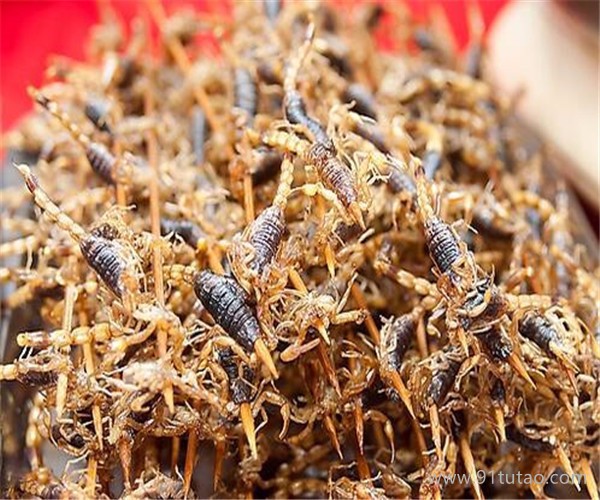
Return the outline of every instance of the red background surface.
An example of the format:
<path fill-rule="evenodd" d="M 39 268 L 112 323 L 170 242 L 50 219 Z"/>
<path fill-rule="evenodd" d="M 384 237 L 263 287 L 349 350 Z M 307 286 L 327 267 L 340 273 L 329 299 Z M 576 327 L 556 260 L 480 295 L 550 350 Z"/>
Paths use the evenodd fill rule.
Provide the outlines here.
<path fill-rule="evenodd" d="M 31 102 L 25 90 L 28 85 L 41 85 L 44 80 L 43 74 L 51 55 L 63 55 L 77 59 L 85 58 L 89 30 L 100 18 L 98 6 L 103 0 L 0 0 L 0 128 L 3 132 L 15 125 L 19 117 L 32 108 Z M 441 3 L 455 32 L 459 44 L 463 47 L 467 39 L 466 0 L 446 0 Z M 232 3 L 216 0 L 169 0 L 163 2 L 168 12 L 179 6 L 193 6 L 200 9 L 226 13 Z M 110 4 L 127 24 L 132 17 L 145 12 L 144 2 L 136 0 L 114 0 Z M 489 26 L 507 0 L 479 0 L 486 24 Z M 429 1 L 410 0 L 406 2 L 418 17 L 422 17 L 432 5 Z M 337 0 L 333 4 L 342 8 L 344 1 Z"/>

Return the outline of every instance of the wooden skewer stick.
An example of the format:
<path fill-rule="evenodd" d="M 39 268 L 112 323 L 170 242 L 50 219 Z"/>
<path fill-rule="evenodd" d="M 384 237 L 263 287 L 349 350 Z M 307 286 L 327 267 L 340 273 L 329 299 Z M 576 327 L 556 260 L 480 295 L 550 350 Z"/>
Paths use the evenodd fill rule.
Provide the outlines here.
<path fill-rule="evenodd" d="M 72 329 L 72 320 L 74 305 L 78 295 L 78 291 L 74 284 L 68 284 L 65 290 L 63 321 L 62 327 L 64 332 L 68 335 Z M 66 373 L 62 372 L 58 375 L 56 397 L 56 409 L 58 419 L 62 416 L 65 407 L 68 384 L 68 377 Z M 65 356 L 69 356 L 70 347 L 66 346 L 62 349 Z"/>
<path fill-rule="evenodd" d="M 159 183 L 158 146 L 155 131 L 151 129 L 146 132 L 147 151 L 148 161 L 153 174 L 150 178 L 150 205 L 151 227 L 152 233 L 156 238 L 160 238 L 160 214 Z M 160 250 L 160 246 L 155 245 L 153 249 L 153 272 L 155 284 L 155 292 L 158 303 L 162 306 L 165 302 L 162 263 L 162 256 Z M 167 353 L 167 331 L 163 328 L 157 328 L 158 352 L 161 359 L 166 359 Z M 174 398 L 172 384 L 165 382 L 163 394 L 167 405 L 172 414 L 174 411 Z M 151 116 L 155 108 L 154 98 L 150 89 L 146 89 L 144 107 L 147 116 Z"/>

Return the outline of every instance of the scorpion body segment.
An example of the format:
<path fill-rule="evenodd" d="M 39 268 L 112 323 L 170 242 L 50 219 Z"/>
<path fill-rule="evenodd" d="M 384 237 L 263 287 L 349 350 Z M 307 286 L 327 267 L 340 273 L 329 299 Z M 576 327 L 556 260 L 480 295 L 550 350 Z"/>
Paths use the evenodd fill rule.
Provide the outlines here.
<path fill-rule="evenodd" d="M 114 171 L 118 160 L 103 144 L 92 142 L 85 148 L 86 156 L 94 172 L 109 184 L 114 184 Z"/>
<path fill-rule="evenodd" d="M 393 193 L 408 193 L 411 197 L 416 195 L 416 187 L 414 182 L 411 177 L 407 175 L 396 167 L 392 165 L 387 181 L 387 185 Z"/>
<path fill-rule="evenodd" d="M 381 337 L 380 350 L 388 355 L 385 358 L 391 369 L 397 370 L 401 367 L 402 361 L 412 341 L 417 325 L 415 313 L 408 313 L 395 318 L 386 324 L 381 331 Z"/>
<path fill-rule="evenodd" d="M 234 106 L 243 111 L 246 116 L 247 123 L 250 123 L 256 114 L 258 106 L 258 91 L 256 83 L 252 74 L 248 69 L 240 67 L 234 69 Z"/>
<path fill-rule="evenodd" d="M 248 352 L 252 352 L 256 340 L 260 338 L 260 326 L 251 308 L 246 304 L 243 290 L 233 278 L 219 276 L 205 269 L 197 274 L 194 281 L 194 291 L 202 304 L 211 315 L 217 324 L 221 327 Z"/>
<path fill-rule="evenodd" d="M 462 256 L 462 252 L 459 245 L 459 241 L 448 224 L 436 216 L 432 216 L 424 224 L 426 243 L 433 261 L 440 273 L 445 274 L 451 271 L 453 266 Z"/>
<path fill-rule="evenodd" d="M 284 103 L 284 111 L 286 119 L 291 123 L 305 126 L 312 134 L 316 143 L 324 145 L 327 149 L 335 154 L 335 148 L 324 127 L 316 120 L 308 115 L 306 109 L 303 99 L 299 92 L 295 90 L 291 90 L 285 94 Z"/>
<path fill-rule="evenodd" d="M 126 290 L 122 278 L 127 268 L 127 262 L 120 255 L 119 243 L 100 237 L 91 235 L 80 242 L 80 247 L 83 255 L 88 264 L 98 275 L 114 294 L 122 298 Z"/>
<path fill-rule="evenodd" d="M 434 372 L 430 381 L 427 391 L 427 400 L 439 407 L 444 401 L 454 382 L 460 368 L 462 361 L 452 356 L 445 356 L 443 364 L 438 370 Z"/>
<path fill-rule="evenodd" d="M 116 296 L 122 297 L 126 288 L 122 278 L 128 267 L 128 263 L 124 256 L 124 249 L 120 243 L 92 233 L 88 233 L 71 219 L 57 206 L 53 203 L 39 185 L 38 181 L 27 166 L 18 164 L 17 168 L 24 177 L 26 185 L 34 197 L 35 203 L 60 227 L 69 232 L 70 236 L 79 243 L 82 254 L 89 265 L 107 285 Z"/>
<path fill-rule="evenodd" d="M 513 424 L 506 427 L 506 434 L 508 439 L 521 446 L 535 452 L 544 452 L 548 453 L 553 451 L 555 449 L 555 445 L 551 444 L 550 442 L 532 438 L 519 431 Z"/>
<path fill-rule="evenodd" d="M 495 325 L 493 325 L 482 332 L 475 334 L 493 359 L 503 361 L 507 360 L 513 351 L 513 348 L 509 338 L 505 335 L 503 331 Z"/>
<path fill-rule="evenodd" d="M 92 98 L 86 102 L 84 111 L 86 116 L 100 131 L 112 134 L 112 130 L 107 120 L 108 104 L 105 100 L 97 98 Z"/>
<path fill-rule="evenodd" d="M 327 150 L 325 145 L 320 143 L 316 143 L 305 153 L 305 159 L 310 163 L 315 166 L 325 186 L 335 193 L 342 204 L 351 214 L 356 221 L 364 228 L 364 223 L 360 209 L 358 205 L 358 192 L 353 178 L 349 170 L 337 157 L 333 155 Z"/>
<path fill-rule="evenodd" d="M 250 379 L 253 374 L 251 369 L 246 365 L 243 366 L 240 374 L 240 368 L 234 357 L 234 351 L 230 348 L 226 348 L 219 351 L 219 362 L 226 373 L 228 378 L 232 401 L 237 405 L 250 401 L 252 392 L 252 387 L 246 379 Z"/>
<path fill-rule="evenodd" d="M 91 141 L 81 130 L 78 126 L 73 123 L 67 114 L 62 111 L 55 102 L 49 99 L 40 92 L 30 87 L 30 94 L 34 97 L 35 101 L 43 107 L 55 117 L 59 120 L 62 125 L 67 129 L 72 136 L 84 149 L 87 158 L 93 171 L 105 181 L 110 184 L 114 184 L 114 170 L 117 163 L 117 159 L 103 144 Z"/>
<path fill-rule="evenodd" d="M 282 155 L 277 151 L 262 147 L 256 151 L 257 159 L 253 165 L 251 170 L 252 180 L 254 185 L 260 185 L 270 180 L 276 176 L 283 159 Z"/>
<path fill-rule="evenodd" d="M 41 388 L 55 384 L 61 371 L 68 369 L 67 362 L 64 358 L 52 358 L 43 352 L 38 354 L 21 360 L 16 360 L 13 364 L 0 365 L 0 380 L 16 380 L 28 386 Z"/>
<path fill-rule="evenodd" d="M 343 98 L 346 103 L 354 102 L 353 110 L 357 113 L 368 117 L 374 120 L 377 120 L 376 102 L 372 94 L 363 86 L 356 83 L 352 83 L 345 88 Z"/>
<path fill-rule="evenodd" d="M 185 220 L 178 220 L 162 218 L 160 223 L 161 235 L 165 236 L 171 234 L 180 238 L 187 244 L 193 248 L 197 248 L 199 242 L 203 240 L 205 234 L 197 224 L 191 221 Z"/>
<path fill-rule="evenodd" d="M 525 337 L 532 341 L 545 351 L 551 354 L 553 353 L 552 346 L 553 344 L 557 346 L 561 344 L 561 341 L 557 330 L 548 319 L 536 312 L 529 312 L 523 317 L 519 323 L 519 332 Z"/>
<path fill-rule="evenodd" d="M 428 179 L 433 179 L 436 173 L 440 168 L 442 164 L 442 157 L 439 150 L 429 150 L 424 153 L 423 159 L 423 168 L 425 175 Z"/>
<path fill-rule="evenodd" d="M 277 205 L 272 205 L 264 210 L 253 223 L 250 229 L 250 234 L 249 241 L 255 251 L 254 257 L 250 265 L 254 271 L 261 272 L 275 257 L 285 231 L 285 221 L 283 211 L 281 207 Z"/>
<path fill-rule="evenodd" d="M 379 128 L 374 126 L 370 126 L 362 122 L 355 123 L 354 131 L 355 133 L 375 146 L 381 153 L 386 154 L 391 154 L 391 150 L 386 143 L 383 134 Z"/>
<path fill-rule="evenodd" d="M 50 199 L 46 193 L 40 186 L 37 178 L 32 173 L 30 169 L 27 165 L 16 165 L 16 167 L 24 178 L 25 183 L 27 188 L 32 194 L 36 205 L 41 208 L 51 221 L 55 222 L 60 228 L 68 232 L 72 238 L 79 242 L 87 235 L 86 231 L 68 216 Z"/>

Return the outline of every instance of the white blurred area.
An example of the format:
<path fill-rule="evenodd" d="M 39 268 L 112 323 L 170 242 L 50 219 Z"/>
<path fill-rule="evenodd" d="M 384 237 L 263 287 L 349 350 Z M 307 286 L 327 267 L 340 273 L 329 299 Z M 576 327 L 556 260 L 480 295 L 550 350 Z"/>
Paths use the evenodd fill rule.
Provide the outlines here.
<path fill-rule="evenodd" d="M 489 67 L 492 78 L 509 95 L 525 92 L 518 100 L 518 111 L 557 151 L 567 161 L 556 163 L 563 166 L 563 173 L 591 203 L 598 208 L 600 196 L 600 176 L 599 153 L 600 146 L 599 105 L 599 46 L 597 22 L 586 23 L 559 3 L 546 1 L 516 1 L 507 5 L 496 21 L 489 38 Z"/>

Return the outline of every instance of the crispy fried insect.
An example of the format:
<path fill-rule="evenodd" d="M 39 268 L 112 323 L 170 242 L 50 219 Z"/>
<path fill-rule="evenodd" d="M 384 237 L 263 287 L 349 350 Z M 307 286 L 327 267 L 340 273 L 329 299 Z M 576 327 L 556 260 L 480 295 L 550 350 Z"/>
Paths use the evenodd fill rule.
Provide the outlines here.
<path fill-rule="evenodd" d="M 251 124 L 257 111 L 258 105 L 258 91 L 256 83 L 252 74 L 249 70 L 243 67 L 236 67 L 234 71 L 234 106 L 242 111 L 245 116 L 245 121 L 247 125 Z"/>
<path fill-rule="evenodd" d="M 253 371 L 248 365 L 244 365 L 236 361 L 234 351 L 230 348 L 220 349 L 218 356 L 219 362 L 228 377 L 231 396 L 232 401 L 237 405 L 250 401 L 253 390 L 250 380 L 253 378 Z"/>
<path fill-rule="evenodd" d="M 270 262 L 274 257 L 283 236 L 285 228 L 284 210 L 291 191 L 291 186 L 293 182 L 294 168 L 293 162 L 289 158 L 285 158 L 281 164 L 281 172 L 280 179 L 276 194 L 273 200 L 272 206 L 266 209 L 251 227 L 249 239 L 256 253 L 252 264 L 255 269 L 259 269 Z"/>
<path fill-rule="evenodd" d="M 45 349 L 51 346 L 58 348 L 64 347 L 70 345 L 82 345 L 91 341 L 98 342 L 106 342 L 116 335 L 119 330 L 109 323 L 100 323 L 90 327 L 79 326 L 68 332 L 62 329 L 51 331 L 44 331 L 24 332 L 17 335 L 17 344 L 22 347 L 31 347 L 39 349 Z"/>
<path fill-rule="evenodd" d="M 522 432 L 514 425 L 509 425 L 506 429 L 506 434 L 508 439 L 532 451 L 550 453 L 554 450 L 555 446 L 549 442 L 544 440 L 531 438 Z"/>
<path fill-rule="evenodd" d="M 32 194 L 35 202 L 53 222 L 66 231 L 79 245 L 85 259 L 89 265 L 116 296 L 123 298 L 126 291 L 139 287 L 130 273 L 132 264 L 135 267 L 136 257 L 116 240 L 110 240 L 93 234 L 89 234 L 56 206 L 49 198 L 39 185 L 37 179 L 26 165 L 15 166 L 23 176 L 27 187 Z"/>
<path fill-rule="evenodd" d="M 294 360 L 303 353 L 317 346 L 319 341 L 315 339 L 305 344 L 304 340 L 309 332 L 318 333 L 326 344 L 332 343 L 328 332 L 330 326 L 347 323 L 360 323 L 365 319 L 366 313 L 360 309 L 341 312 L 347 301 L 351 288 L 346 293 L 337 304 L 333 296 L 328 294 L 308 293 L 300 288 L 301 299 L 292 306 L 290 311 L 297 329 L 298 334 L 293 344 L 288 347 L 282 352 L 281 359 L 287 362 Z"/>
<path fill-rule="evenodd" d="M 16 363 L 5 365 L 0 365 L 0 380 L 17 380 L 23 384 L 35 387 L 46 387 L 55 383 L 60 372 L 66 371 L 69 367 L 66 359 L 43 352 L 42 353 L 14 362 Z"/>
<path fill-rule="evenodd" d="M 426 179 L 433 179 L 435 175 L 442 165 L 443 151 L 443 144 L 442 135 L 436 126 L 424 121 L 417 122 L 417 127 L 427 138 L 426 149 L 422 161 L 422 166 Z"/>
<path fill-rule="evenodd" d="M 532 311 L 525 314 L 518 324 L 519 332 L 525 337 L 531 340 L 547 353 L 556 357 L 567 364 L 567 366 L 573 366 L 572 362 L 565 351 L 561 338 L 558 331 L 551 321 L 538 312 Z"/>
<path fill-rule="evenodd" d="M 315 143 L 305 154 L 304 158 L 311 164 L 315 166 L 326 187 L 333 191 L 341 202 L 344 207 L 351 215 L 354 220 L 364 229 L 365 225 L 361 210 L 358 201 L 358 195 L 355 183 L 348 168 L 336 157 L 331 155 L 331 153 L 323 143 Z"/>
<path fill-rule="evenodd" d="M 362 138 L 368 141 L 374 145 L 378 150 L 384 154 L 392 154 L 386 142 L 380 129 L 372 125 L 370 126 L 361 121 L 357 121 L 355 124 L 354 132 Z"/>
<path fill-rule="evenodd" d="M 412 198 L 416 196 L 416 187 L 411 177 L 399 169 L 396 165 L 392 164 L 387 182 L 387 185 L 393 193 L 407 193 Z"/>
<path fill-rule="evenodd" d="M 91 235 L 80 241 L 80 246 L 83 255 L 88 263 L 97 273 L 116 296 L 121 297 L 125 294 L 126 288 L 123 278 L 127 268 L 127 262 L 119 255 L 120 249 L 118 243 L 107 239 Z"/>
<path fill-rule="evenodd" d="M 14 497 L 23 497 L 32 495 L 38 498 L 47 499 L 59 499 L 66 498 L 77 493 L 84 495 L 83 489 L 76 488 L 72 485 L 66 486 L 64 482 L 54 477 L 50 469 L 41 466 L 40 468 L 29 472 L 23 476 L 15 487 L 8 491 L 16 496 Z"/>
<path fill-rule="evenodd" d="M 454 265 L 463 255 L 459 245 L 459 241 L 455 233 L 448 224 L 436 216 L 432 216 L 424 224 L 426 243 L 429 249 L 432 260 L 441 274 L 451 273 Z"/>
<path fill-rule="evenodd" d="M 251 168 L 252 181 L 255 186 L 261 185 L 274 178 L 279 170 L 284 157 L 279 152 L 263 147 L 259 147 L 253 151 L 256 158 Z"/>
<path fill-rule="evenodd" d="M 349 103 L 353 102 L 354 104 L 353 110 L 357 113 L 368 117 L 374 120 L 377 120 L 376 102 L 372 94 L 363 86 L 357 83 L 352 83 L 345 88 L 343 95 L 344 102 Z"/>
<path fill-rule="evenodd" d="M 410 313 L 405 314 L 389 320 L 381 331 L 381 343 L 380 348 L 381 352 L 380 357 L 385 359 L 386 364 L 393 370 L 397 370 L 401 367 L 404 356 L 411 344 L 417 325 L 418 320 L 423 312 L 418 308 Z"/>
<path fill-rule="evenodd" d="M 119 161 L 103 144 L 91 141 L 81 130 L 75 123 L 71 121 L 67 114 L 60 110 L 57 104 L 49 99 L 36 89 L 30 88 L 30 93 L 38 104 L 39 104 L 47 110 L 60 121 L 63 126 L 68 130 L 73 137 L 85 150 L 87 158 L 94 172 L 102 178 L 106 182 L 110 184 L 115 184 L 117 177 L 117 169 Z"/>
<path fill-rule="evenodd" d="M 305 126 L 312 134 L 316 143 L 322 144 L 331 154 L 335 154 L 335 148 L 331 140 L 327 134 L 323 126 L 316 120 L 308 115 L 302 98 L 299 92 L 294 89 L 286 91 L 284 102 L 284 111 L 286 119 L 291 123 Z"/>
<path fill-rule="evenodd" d="M 366 120 L 357 113 L 353 111 L 344 111 L 341 117 L 345 125 L 353 132 L 373 145 L 380 152 L 384 155 L 391 155 L 391 151 L 386 142 L 383 131 L 371 120 Z M 378 160 L 378 168 L 381 164 L 386 164 L 385 160 Z"/>
<path fill-rule="evenodd" d="M 457 351 L 451 348 L 445 351 L 445 356 L 443 357 L 441 366 L 433 373 L 427 391 L 427 401 L 433 405 L 440 406 L 444 401 L 455 380 L 457 374 L 462 362 L 463 358 Z"/>
<path fill-rule="evenodd" d="M 439 414 L 439 409 L 446 399 L 450 390 L 455 382 L 457 376 L 465 357 L 455 346 L 447 345 L 443 350 L 429 357 L 424 362 L 430 363 L 429 376 L 420 380 L 419 371 L 415 371 L 411 377 L 410 386 L 417 388 L 417 394 L 413 393 L 417 410 L 417 416 L 422 420 L 427 414 L 430 423 L 432 439 L 436 449 L 438 458 L 442 458 L 442 442 L 441 435 L 442 429 Z M 418 389 L 424 381 L 426 383 L 421 401 L 418 397 Z"/>
<path fill-rule="evenodd" d="M 164 236 L 169 236 L 181 238 L 186 243 L 194 249 L 205 243 L 206 235 L 202 229 L 195 223 L 193 221 L 162 218 L 160 224 L 161 234 Z"/>
<path fill-rule="evenodd" d="M 510 240 L 517 234 L 518 228 L 517 226 L 498 214 L 498 212 L 492 208 L 487 206 L 477 207 L 473 214 L 471 224 L 478 232 L 487 236 L 501 240 Z"/>
<path fill-rule="evenodd" d="M 398 317 L 390 319 L 381 331 L 381 337 L 379 346 L 377 346 L 377 353 L 379 360 L 379 372 L 383 380 L 390 384 L 398 393 L 412 415 L 414 415 L 410 401 L 410 395 L 405 385 L 400 376 L 399 371 L 401 368 L 403 359 L 410 345 L 416 330 L 418 322 L 424 311 L 418 307 L 411 312 Z"/>
<path fill-rule="evenodd" d="M 313 136 L 316 143 L 321 143 L 331 154 L 335 154 L 336 150 L 324 127 L 315 119 L 308 115 L 306 109 L 302 96 L 296 89 L 296 79 L 304 61 L 309 53 L 314 40 L 315 30 L 314 24 L 310 23 L 307 30 L 304 41 L 296 57 L 289 65 L 286 71 L 283 85 L 284 91 L 283 111 L 286 118 L 290 123 L 305 126 Z"/>
<path fill-rule="evenodd" d="M 480 340 L 483 345 L 493 359 L 504 361 L 508 359 L 513 352 L 513 348 L 510 340 L 499 325 L 494 325 L 480 332 L 476 333 L 476 337 Z"/>
<path fill-rule="evenodd" d="M 151 474 L 144 474 L 144 476 L 136 480 L 135 488 L 124 496 L 123 499 L 134 500 L 140 500 L 148 498 L 163 499 L 192 499 L 197 497 L 187 492 L 182 481 L 179 478 L 175 479 L 167 476 L 159 472 L 155 472 Z"/>
<path fill-rule="evenodd" d="M 262 212 L 253 224 L 250 233 L 249 241 L 255 251 L 255 255 L 250 264 L 250 268 L 256 272 L 264 269 L 266 265 L 272 261 L 275 256 L 284 233 L 285 227 L 284 215 L 281 207 L 277 205 L 273 205 Z"/>
<path fill-rule="evenodd" d="M 254 373 L 248 365 L 243 364 L 238 364 L 235 359 L 233 350 L 230 348 L 226 348 L 219 351 L 219 362 L 227 375 L 231 400 L 235 405 L 239 406 L 240 419 L 250 447 L 253 456 L 257 456 L 256 434 L 250 401 L 252 396 L 255 391 L 250 381 L 254 378 Z"/>
<path fill-rule="evenodd" d="M 50 434 L 51 438 L 58 447 L 67 453 L 74 456 L 81 456 L 87 452 L 89 444 L 95 442 L 89 430 L 81 423 L 66 419 L 65 421 L 55 424 L 51 427 Z"/>
<path fill-rule="evenodd" d="M 326 188 L 330 189 L 341 203 L 343 207 L 361 227 L 365 228 L 364 220 L 358 199 L 358 192 L 350 171 L 337 157 L 332 155 L 330 150 L 324 144 L 317 142 L 311 145 L 307 142 L 293 135 L 278 130 L 278 132 L 265 134 L 262 139 L 265 144 L 300 156 L 308 163 L 315 166 Z"/>
<path fill-rule="evenodd" d="M 147 0 L 153 30 L 140 16 L 127 31 L 109 1 L 99 2 L 103 26 L 93 30 L 90 61 L 53 58 L 44 88 L 30 93 L 47 112 L 35 113 L 4 140 L 11 156 L 24 176 L 27 189 L 0 191 L 2 305 L 11 311 L 8 336 L 23 351 L 0 368 L 3 392 L 2 478 L 14 483 L 8 495 L 65 498 L 321 497 L 448 498 L 495 496 L 574 496 L 564 485 L 477 483 L 477 469 L 548 475 L 559 467 L 569 475 L 584 474 L 590 498 L 598 498 L 594 466 L 599 437 L 598 386 L 600 329 L 597 262 L 562 182 L 555 179 L 541 145 L 513 117 L 514 99 L 507 99 L 486 80 L 484 23 L 474 1 L 469 4 L 469 48 L 460 56 L 444 9 L 434 4 L 418 21 L 401 2 L 345 9 L 295 2 L 234 2 L 232 15 L 174 10 L 160 0 Z M 147 34 L 157 29 L 162 35 L 157 51 Z M 392 50 L 382 55 L 378 47 L 381 33 Z M 74 457 L 62 470 L 54 454 Z M 214 454 L 213 491 L 206 479 Z M 463 473 L 470 483 L 445 479 Z M 78 168 L 89 161 L 94 172 Z"/>
<path fill-rule="evenodd" d="M 104 99 L 96 97 L 92 97 L 86 101 L 84 112 L 87 118 L 101 131 L 112 135 L 113 132 L 111 127 L 108 122 L 107 117 L 110 107 L 109 103 Z"/>
<path fill-rule="evenodd" d="M 422 166 L 417 166 L 415 172 L 417 186 L 419 213 L 423 224 L 425 236 L 425 240 L 430 256 L 438 271 L 443 275 L 447 274 L 451 276 L 454 281 L 457 278 L 453 271 L 454 267 L 461 259 L 464 260 L 465 254 L 461 248 L 459 239 L 451 227 L 437 215 L 433 211 L 429 198 L 427 181 L 424 177 L 424 172 Z"/>
<path fill-rule="evenodd" d="M 214 274 L 207 270 L 198 272 L 194 279 L 194 290 L 196 295 L 216 322 L 248 352 L 255 351 L 258 357 L 266 365 L 273 377 L 277 378 L 278 374 L 269 352 L 260 335 L 260 326 L 253 311 L 245 300 L 245 292 L 233 278 L 220 276 Z"/>

